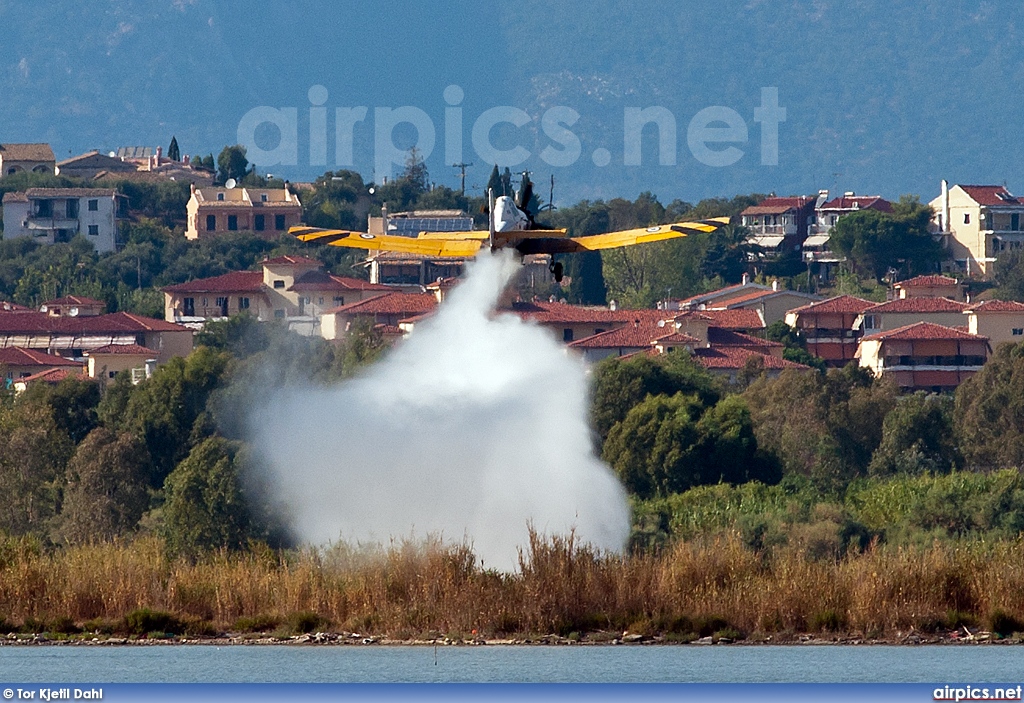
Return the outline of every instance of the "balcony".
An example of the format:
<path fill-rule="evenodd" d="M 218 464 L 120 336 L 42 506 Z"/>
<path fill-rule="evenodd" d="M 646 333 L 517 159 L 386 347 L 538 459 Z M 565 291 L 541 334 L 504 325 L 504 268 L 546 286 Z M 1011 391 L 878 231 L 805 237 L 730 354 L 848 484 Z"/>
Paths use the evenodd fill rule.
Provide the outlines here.
<path fill-rule="evenodd" d="M 69 218 L 65 216 L 43 216 L 36 215 L 27 217 L 25 224 L 28 229 L 43 230 L 78 230 L 79 222 L 77 218 Z"/>

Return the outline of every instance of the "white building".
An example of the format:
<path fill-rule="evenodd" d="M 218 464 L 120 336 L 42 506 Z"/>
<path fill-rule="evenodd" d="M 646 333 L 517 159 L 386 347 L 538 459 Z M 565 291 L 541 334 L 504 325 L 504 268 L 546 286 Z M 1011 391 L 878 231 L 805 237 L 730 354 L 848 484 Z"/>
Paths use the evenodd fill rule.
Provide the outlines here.
<path fill-rule="evenodd" d="M 13 192 L 3 195 L 3 206 L 4 238 L 30 237 L 47 244 L 66 242 L 78 234 L 83 235 L 100 253 L 115 251 L 117 244 L 118 220 L 121 216 L 126 197 L 111 189 L 69 188 L 31 188 L 24 192 Z"/>

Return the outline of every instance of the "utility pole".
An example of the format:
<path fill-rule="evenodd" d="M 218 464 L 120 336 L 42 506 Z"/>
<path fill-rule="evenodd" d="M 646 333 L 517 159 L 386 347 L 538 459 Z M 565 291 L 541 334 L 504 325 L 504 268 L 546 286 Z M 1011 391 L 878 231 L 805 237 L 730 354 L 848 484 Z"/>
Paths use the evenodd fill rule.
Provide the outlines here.
<path fill-rule="evenodd" d="M 460 162 L 452 165 L 452 167 L 460 169 L 460 179 L 461 183 L 460 188 L 460 193 L 465 196 L 465 186 L 466 168 L 473 165 L 473 163 Z"/>

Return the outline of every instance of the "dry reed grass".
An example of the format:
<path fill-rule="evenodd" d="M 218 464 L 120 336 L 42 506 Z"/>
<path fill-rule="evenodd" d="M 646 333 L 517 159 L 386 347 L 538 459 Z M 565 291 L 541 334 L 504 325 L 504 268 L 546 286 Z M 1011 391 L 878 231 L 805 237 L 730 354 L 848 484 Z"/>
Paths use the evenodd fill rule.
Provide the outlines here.
<path fill-rule="evenodd" d="M 278 624 L 299 613 L 316 614 L 335 629 L 400 638 L 483 635 L 487 636 L 613 632 L 705 634 L 715 630 L 733 630 L 749 636 L 827 630 L 868 637 L 891 637 L 898 631 L 940 629 L 964 621 L 984 624 L 998 612 L 1024 621 L 1024 541 L 936 543 L 924 548 L 875 547 L 837 560 L 817 560 L 804 549 L 783 549 L 769 555 L 749 550 L 735 533 L 681 543 L 666 552 L 625 557 L 597 554 L 569 537 L 543 538 L 535 534 L 521 556 L 519 572 L 509 574 L 480 569 L 470 549 L 460 545 L 398 543 L 387 549 L 357 549 L 341 545 L 328 550 L 281 554 L 262 548 L 243 554 L 219 553 L 197 562 L 170 559 L 157 539 L 43 551 L 26 539 L 0 540 L 0 623 L 120 621 L 139 607 L 168 612 L 186 621 L 208 623 L 207 629 L 232 629 L 241 618 Z"/>

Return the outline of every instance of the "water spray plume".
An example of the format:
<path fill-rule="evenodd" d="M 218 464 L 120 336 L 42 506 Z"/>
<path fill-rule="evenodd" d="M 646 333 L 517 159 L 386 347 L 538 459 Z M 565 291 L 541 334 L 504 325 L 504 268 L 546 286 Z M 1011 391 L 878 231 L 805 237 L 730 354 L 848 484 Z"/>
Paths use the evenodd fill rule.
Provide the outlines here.
<path fill-rule="evenodd" d="M 629 533 L 629 511 L 624 491 L 608 467 L 594 457 L 587 419 L 587 382 L 582 363 L 571 356 L 546 331 L 513 315 L 493 315 L 495 302 L 518 267 L 510 255 L 482 256 L 432 319 L 418 323 L 412 336 L 363 376 L 329 388 L 291 388 L 274 393 L 254 415 L 253 427 L 275 429 L 254 431 L 253 443 L 270 465 L 270 480 L 290 514 L 294 531 L 307 543 L 322 544 L 338 540 L 387 543 L 388 539 L 439 535 L 447 541 L 468 541 L 486 568 L 515 569 L 519 549 L 529 544 L 529 526 L 542 534 L 564 535 L 575 529 L 576 539 L 608 551 L 621 551 Z"/>

